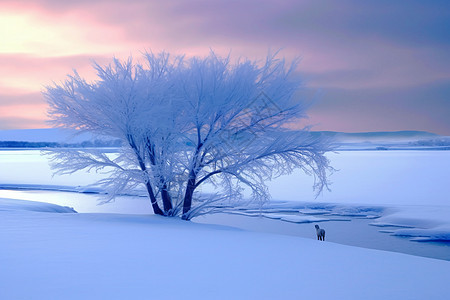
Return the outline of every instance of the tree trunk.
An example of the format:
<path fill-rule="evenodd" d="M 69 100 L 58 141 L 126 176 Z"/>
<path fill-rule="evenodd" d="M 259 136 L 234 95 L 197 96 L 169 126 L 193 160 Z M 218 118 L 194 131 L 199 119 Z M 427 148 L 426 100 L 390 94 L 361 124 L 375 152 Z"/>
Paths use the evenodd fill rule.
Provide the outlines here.
<path fill-rule="evenodd" d="M 196 187 L 195 185 L 196 179 L 196 174 L 191 170 L 188 182 L 184 199 L 183 208 L 183 212 L 182 219 L 185 220 L 189 220 L 189 216 L 187 214 L 191 209 L 192 203 L 192 199 L 194 191 Z"/>
<path fill-rule="evenodd" d="M 154 214 L 161 215 L 165 215 L 164 213 L 159 206 L 157 200 L 155 196 L 150 182 L 148 178 L 145 184 L 151 203 L 154 213 Z M 140 169 L 145 173 L 146 173 L 147 169 L 144 161 L 140 154 L 132 136 L 128 134 L 128 141 L 130 146 L 134 151 L 136 155 Z"/>
<path fill-rule="evenodd" d="M 161 196 L 163 203 L 164 210 L 166 214 L 173 208 L 172 203 L 172 201 L 169 193 L 167 189 L 167 186 L 164 182 L 161 192 Z"/>
<path fill-rule="evenodd" d="M 163 216 L 165 215 L 163 211 L 160 208 L 158 204 L 152 188 L 150 182 L 147 182 L 146 184 L 146 188 L 149 196 L 154 213 L 154 214 Z"/>
<path fill-rule="evenodd" d="M 169 211 L 173 208 L 171 199 L 170 195 L 167 190 L 167 185 L 163 177 L 161 175 L 160 177 L 160 183 L 162 184 L 161 195 L 164 211 L 167 215 Z M 148 156 L 150 160 L 150 163 L 154 166 L 156 166 L 156 158 L 154 145 L 151 141 L 147 136 L 146 143 L 146 148 Z"/>

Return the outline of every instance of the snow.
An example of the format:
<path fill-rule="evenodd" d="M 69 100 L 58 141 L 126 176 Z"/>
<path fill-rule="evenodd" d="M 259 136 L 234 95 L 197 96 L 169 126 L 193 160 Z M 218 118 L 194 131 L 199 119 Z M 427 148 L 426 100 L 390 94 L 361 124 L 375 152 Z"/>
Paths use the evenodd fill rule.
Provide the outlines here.
<path fill-rule="evenodd" d="M 284 221 L 295 223 L 306 223 L 319 222 L 324 220 L 313 216 L 292 215 L 279 214 L 275 213 L 271 213 L 269 214 L 262 214 L 264 217 L 272 219 L 278 219 Z"/>
<path fill-rule="evenodd" d="M 331 164 L 337 171 L 330 176 L 331 186 L 331 192 L 326 191 L 314 201 L 327 203 L 381 205 L 386 206 L 409 205 L 450 205 L 449 197 L 450 189 L 448 171 L 450 167 L 450 151 L 408 151 L 345 151 L 327 154 L 327 157 L 331 160 Z M 312 178 L 299 171 L 287 176 L 280 177 L 268 183 L 273 199 L 295 201 L 313 201 L 315 193 L 311 190 Z"/>
<path fill-rule="evenodd" d="M 271 299 L 447 299 L 445 287 L 450 277 L 450 262 L 388 252 L 371 250 L 288 236 L 254 233 L 221 226 L 206 225 L 149 215 L 89 214 L 38 212 L 18 209 L 13 211 L 1 210 L 0 246 L 0 299 L 28 299 L 36 297 L 45 299 Z M 17 207 L 24 207 L 20 200 Z M 8 200 L 10 207 L 13 202 Z"/>
<path fill-rule="evenodd" d="M 54 204 L 20 200 L 6 199 L 1 199 L 0 204 L 0 211 L 7 211 L 22 210 L 40 212 L 45 212 L 68 213 L 75 213 L 76 211 L 72 208 L 64 206 L 54 205 Z"/>
<path fill-rule="evenodd" d="M 0 180 L 1 184 L 14 186 L 27 185 L 50 186 L 55 187 L 82 186 L 86 186 L 92 184 L 101 179 L 104 175 L 94 173 L 82 172 L 77 172 L 71 175 L 53 176 L 54 172 L 50 169 L 48 157 L 41 155 L 41 150 L 4 150 L 0 152 Z"/>
<path fill-rule="evenodd" d="M 274 200 L 263 206 L 240 207 L 230 219 L 245 218 L 254 220 L 255 232 L 218 225 L 208 225 L 154 216 L 145 197 L 120 196 L 115 203 L 97 206 L 95 199 L 102 190 L 90 184 L 101 178 L 101 174 L 79 172 L 69 176 L 52 176 L 46 160 L 38 151 L 0 151 L 0 196 L 9 199 L 0 199 L 0 299 L 28 299 L 37 297 L 43 299 L 268 299 L 447 299 L 446 285 L 450 278 L 448 253 L 440 260 L 338 244 L 351 235 L 358 241 L 348 245 L 362 246 L 365 238 L 375 245 L 383 244 L 393 251 L 403 251 L 394 247 L 392 240 L 398 240 L 403 248 L 423 248 L 436 242 L 447 246 L 450 239 L 450 210 L 448 176 L 450 151 L 346 151 L 329 155 L 333 166 L 340 170 L 332 176 L 332 192 L 326 192 L 315 200 L 311 191 L 312 179 L 299 173 L 279 178 L 269 184 Z M 297 233 L 303 227 L 312 238 L 281 234 L 262 227 L 263 221 L 273 227 L 274 222 L 283 223 Z M 312 221 L 327 230 L 327 242 L 315 241 Z M 52 202 L 48 203 L 12 200 L 16 198 Z M 369 229 L 379 235 L 368 234 Z M 361 224 L 372 224 L 364 229 Z"/>
<path fill-rule="evenodd" d="M 402 206 L 400 210 L 394 210 L 393 212 L 381 217 L 371 224 L 374 226 L 385 227 L 400 227 L 389 230 L 389 233 L 396 236 L 410 237 L 413 241 L 443 241 L 450 242 L 450 206 L 419 206 Z"/>

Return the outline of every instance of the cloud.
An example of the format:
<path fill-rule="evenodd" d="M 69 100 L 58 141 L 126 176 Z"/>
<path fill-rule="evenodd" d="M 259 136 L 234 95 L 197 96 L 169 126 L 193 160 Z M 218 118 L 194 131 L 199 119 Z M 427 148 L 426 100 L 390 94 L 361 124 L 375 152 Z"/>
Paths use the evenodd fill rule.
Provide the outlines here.
<path fill-rule="evenodd" d="M 450 123 L 447 118 L 450 114 L 450 80 L 437 83 L 419 86 L 412 88 L 368 89 L 353 90 L 339 89 L 324 89 L 311 109 L 309 122 L 316 125 L 314 130 L 330 130 L 350 132 L 382 130 L 386 131 L 405 130 L 424 130 L 443 135 L 450 135 Z"/>
<path fill-rule="evenodd" d="M 15 34 L 5 36 L 13 31 L 3 31 L 5 37 L 0 45 L 0 89 L 4 92 L 21 94 L 40 91 L 42 86 L 63 79 L 74 67 L 84 76 L 92 78 L 91 57 L 103 64 L 108 62 L 113 55 L 122 58 L 146 49 L 156 51 L 164 50 L 191 55 L 204 55 L 212 48 L 222 55 L 227 55 L 231 49 L 233 56 L 243 55 L 251 58 L 262 59 L 270 48 L 274 50 L 283 48 L 281 54 L 290 59 L 299 56 L 303 57 L 299 70 L 310 88 L 323 89 L 326 95 L 311 111 L 311 121 L 323 124 L 323 128 L 355 128 L 399 128 L 403 126 L 430 128 L 434 132 L 450 132 L 441 112 L 448 112 L 448 100 L 443 93 L 443 83 L 450 82 L 450 2 L 441 0 L 424 2 L 420 0 L 402 1 L 393 0 L 370 1 L 348 0 L 339 1 L 291 0 L 272 1 L 178 0 L 169 1 L 129 0 L 75 0 L 71 1 L 49 0 L 17 1 L 2 0 L 0 4 L 2 13 L 16 20 Z M 20 50 L 13 53 L 6 51 L 15 47 Z M 408 119 L 419 120 L 415 124 Z"/>
<path fill-rule="evenodd" d="M 50 127 L 45 123 L 45 121 L 41 119 L 29 118 L 24 118 L 19 116 L 16 116 L 12 117 L 0 117 L 0 130 L 17 129 L 25 129 L 42 128 L 46 128 Z"/>
<path fill-rule="evenodd" d="M 12 98 L 12 103 L 0 103 L 0 129 L 29 128 L 39 128 L 48 127 L 46 123 L 46 115 L 47 105 L 43 102 L 41 102 L 36 99 L 31 99 L 31 98 L 26 101 L 22 102 L 20 98 Z M 14 100 L 20 100 L 16 102 Z"/>
<path fill-rule="evenodd" d="M 65 44 L 79 44 L 77 52 L 116 55 L 121 56 L 144 49 L 160 50 L 166 49 L 172 52 L 194 54 L 205 54 L 211 48 L 224 55 L 232 50 L 233 54 L 262 58 L 269 48 L 275 49 L 284 48 L 283 54 L 291 58 L 298 56 L 303 57 L 302 69 L 307 73 L 318 73 L 311 82 L 315 85 L 346 88 L 356 85 L 351 76 L 344 82 L 348 74 L 367 73 L 358 77 L 358 83 L 363 87 L 376 86 L 383 87 L 420 84 L 449 77 L 450 61 L 448 54 L 450 50 L 449 38 L 444 29 L 450 29 L 450 14 L 442 7 L 447 4 L 433 5 L 419 1 L 411 1 L 406 5 L 400 1 L 379 2 L 353 1 L 223 1 L 194 0 L 154 1 L 70 1 L 36 0 L 28 10 L 33 11 L 49 24 L 68 24 L 83 34 L 80 38 L 67 35 Z M 24 11 L 24 7 L 10 2 L 11 6 Z"/>
<path fill-rule="evenodd" d="M 102 22 L 94 11 L 85 10 L 90 6 L 74 8 L 70 11 L 60 11 L 48 8 L 37 1 L 24 6 L 23 2 L 4 2 L 0 4 L 0 33 L 2 40 L 0 47 L 0 53 L 19 53 L 45 57 L 89 54 L 94 55 L 118 51 L 127 51 L 130 46 L 129 42 L 124 42 L 126 35 L 118 24 L 110 22 Z"/>
<path fill-rule="evenodd" d="M 6 93 L 1 93 L 0 96 L 0 107 L 3 113 L 3 111 L 8 107 L 12 105 L 42 105 L 45 101 L 41 93 L 37 92 L 31 93 L 26 93 L 20 94 L 15 92 L 10 94 Z"/>
<path fill-rule="evenodd" d="M 95 61 L 101 64 L 105 64 L 111 61 L 111 57 L 107 57 L 95 55 L 83 55 L 55 57 L 43 57 L 25 54 L 0 54 L 0 83 L 0 87 L 3 92 L 8 91 L 11 93 L 15 92 L 20 94 L 41 91 L 45 85 L 52 84 L 53 81 L 58 82 L 64 79 L 68 73 L 72 73 L 72 69 L 76 69 L 85 77 L 90 78 L 94 78 L 94 71 L 91 64 Z"/>

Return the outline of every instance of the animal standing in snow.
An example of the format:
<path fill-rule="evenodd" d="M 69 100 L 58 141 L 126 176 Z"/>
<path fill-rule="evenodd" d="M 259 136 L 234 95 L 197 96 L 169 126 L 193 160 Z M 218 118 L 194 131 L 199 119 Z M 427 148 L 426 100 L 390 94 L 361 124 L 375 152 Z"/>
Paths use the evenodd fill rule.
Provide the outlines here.
<path fill-rule="evenodd" d="M 315 225 L 316 232 L 317 236 L 317 239 L 320 240 L 325 241 L 325 230 L 320 228 L 318 225 Z"/>

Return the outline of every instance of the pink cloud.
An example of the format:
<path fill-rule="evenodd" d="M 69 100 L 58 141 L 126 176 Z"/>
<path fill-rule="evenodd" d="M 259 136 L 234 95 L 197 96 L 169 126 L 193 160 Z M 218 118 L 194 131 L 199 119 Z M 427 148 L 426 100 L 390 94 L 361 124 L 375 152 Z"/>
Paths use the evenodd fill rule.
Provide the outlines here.
<path fill-rule="evenodd" d="M 47 105 L 44 103 L 33 104 L 28 103 L 24 104 L 18 104 L 2 105 L 0 112 L 0 129 L 27 128 L 44 128 L 49 126 L 46 123 L 47 116 L 46 115 Z"/>
<path fill-rule="evenodd" d="M 139 57 L 139 51 L 146 49 L 155 51 L 166 50 L 177 54 L 204 55 L 212 48 L 222 55 L 245 56 L 261 60 L 270 48 L 274 50 L 283 48 L 281 54 L 290 59 L 299 56 L 303 58 L 298 71 L 304 75 L 307 85 L 312 88 L 321 88 L 330 93 L 326 97 L 335 98 L 336 105 L 319 106 L 321 111 L 313 109 L 311 121 L 345 128 L 362 124 L 361 128 L 384 127 L 400 128 L 393 123 L 407 122 L 406 114 L 400 116 L 397 121 L 370 114 L 370 109 L 376 106 L 377 89 L 384 91 L 383 96 L 393 100 L 399 97 L 403 105 L 408 106 L 408 99 L 414 97 L 414 93 L 398 95 L 389 92 L 398 89 L 413 89 L 417 86 L 428 86 L 434 83 L 450 81 L 450 65 L 448 35 L 440 33 L 450 18 L 445 10 L 436 5 L 415 2 L 407 4 L 393 1 L 388 7 L 375 2 L 349 1 L 345 2 L 304 0 L 266 1 L 183 0 L 165 1 L 132 0 L 128 1 L 110 0 L 79 0 L 71 1 L 49 0 L 29 1 L 2 1 L 0 13 L 30 17 L 26 26 L 36 25 L 36 35 L 30 37 L 26 53 L 0 53 L 0 88 L 10 94 L 38 93 L 44 85 L 61 80 L 75 67 L 83 76 L 93 78 L 94 74 L 90 66 L 92 58 L 103 64 L 108 62 L 113 55 L 123 59 L 130 54 Z M 359 106 L 360 99 L 369 99 L 367 112 L 352 109 L 346 111 L 345 104 Z M 422 124 L 428 128 L 438 128 L 430 125 L 436 113 L 429 110 L 428 117 L 423 117 Z M 39 40 L 40 35 L 44 36 L 49 28 L 54 29 L 45 40 Z M 348 102 L 336 91 L 345 91 L 348 96 Z M 351 118 L 347 111 L 364 115 Z M 336 108 L 334 115 L 326 109 Z"/>
<path fill-rule="evenodd" d="M 102 64 L 108 62 L 112 59 L 100 56 L 90 56 L 86 55 L 62 57 L 38 57 L 30 55 L 16 54 L 0 54 L 0 64 L 3 68 L 0 68 L 0 86 L 3 92 L 8 89 L 10 93 L 14 91 L 18 93 L 37 92 L 41 91 L 45 85 L 48 85 L 55 81 L 57 82 L 64 79 L 67 74 L 71 73 L 74 68 L 78 70 L 80 74 L 88 78 L 94 78 L 94 72 L 91 66 L 94 60 Z"/>
<path fill-rule="evenodd" d="M 337 5 L 330 3 L 319 4 L 313 1 L 283 1 L 279 2 L 261 1 L 232 2 L 226 1 L 173 1 L 169 2 L 147 1 L 62 1 L 40 0 L 27 7 L 10 1 L 9 6 L 17 11 L 30 10 L 48 23 L 55 24 L 66 18 L 79 32 L 85 32 L 83 44 L 92 44 L 96 47 L 85 47 L 86 51 L 96 48 L 102 49 L 102 54 L 109 56 L 115 55 L 122 56 L 145 49 L 157 51 L 165 49 L 172 52 L 196 55 L 207 53 L 211 47 L 224 56 L 232 49 L 233 54 L 254 57 L 263 57 L 269 48 L 275 49 L 284 48 L 283 54 L 291 58 L 299 55 L 303 58 L 301 69 L 306 73 L 314 75 L 309 81 L 312 86 L 344 88 L 390 87 L 398 85 L 414 85 L 449 77 L 448 64 L 437 57 L 436 48 L 414 47 L 399 44 L 380 36 L 361 36 L 362 28 L 351 28 L 355 20 L 355 13 L 366 14 L 361 6 Z M 440 58 L 450 49 L 437 50 L 441 52 Z M 102 43 L 109 46 L 102 48 Z M 384 11 L 374 11 L 379 14 Z M 355 76 L 350 74 L 364 74 Z"/>

